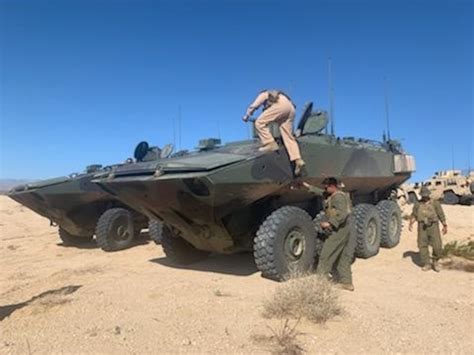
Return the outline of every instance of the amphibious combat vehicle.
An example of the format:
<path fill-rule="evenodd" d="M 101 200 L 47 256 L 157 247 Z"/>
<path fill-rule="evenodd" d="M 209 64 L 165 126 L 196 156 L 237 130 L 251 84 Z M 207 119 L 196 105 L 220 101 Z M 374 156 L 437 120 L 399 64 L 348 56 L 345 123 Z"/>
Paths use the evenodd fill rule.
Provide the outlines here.
<path fill-rule="evenodd" d="M 167 257 L 178 263 L 190 263 L 206 257 L 210 252 L 229 253 L 253 250 L 256 265 L 265 277 L 283 279 L 291 272 L 307 272 L 312 269 L 317 259 L 318 236 L 312 221 L 322 209 L 322 199 L 303 189 L 295 188 L 295 176 L 285 148 L 281 143 L 279 151 L 268 153 L 258 152 L 259 143 L 256 139 L 219 145 L 217 140 L 202 141 L 200 150 L 184 157 L 155 162 L 147 162 L 119 167 L 110 175 L 94 181 L 123 202 L 150 218 L 158 218 L 165 222 L 162 234 L 162 246 Z M 411 176 L 414 167 L 414 158 L 404 153 L 399 143 L 395 141 L 376 142 L 349 137 L 341 138 L 322 133 L 328 121 L 326 111 L 314 111 L 310 103 L 305 109 L 298 125 L 297 138 L 306 166 L 305 181 L 317 185 L 327 176 L 336 176 L 341 178 L 354 203 L 354 232 L 357 243 L 356 254 L 360 257 L 369 257 L 376 254 L 380 246 L 392 247 L 398 243 L 401 230 L 401 214 L 397 203 L 390 200 L 393 191 Z"/>
<path fill-rule="evenodd" d="M 105 172 L 112 172 L 116 167 L 133 165 L 137 162 L 154 161 L 169 157 L 173 149 L 171 145 L 164 146 L 163 150 L 156 147 L 149 147 L 148 143 L 142 142 L 135 147 L 135 161 L 129 158 L 125 163 L 104 167 L 100 165 L 89 165 L 83 173 L 75 173 L 70 175 L 16 186 L 9 193 L 9 197 L 50 220 L 51 224 L 59 227 L 59 235 L 64 245 L 78 245 L 90 242 L 95 234 L 97 243 L 104 251 L 116 251 L 129 247 L 140 231 L 148 226 L 148 218 L 142 214 L 132 209 L 101 189 L 91 181 L 95 175 Z M 156 221 L 151 221 L 152 232 L 157 230 Z"/>

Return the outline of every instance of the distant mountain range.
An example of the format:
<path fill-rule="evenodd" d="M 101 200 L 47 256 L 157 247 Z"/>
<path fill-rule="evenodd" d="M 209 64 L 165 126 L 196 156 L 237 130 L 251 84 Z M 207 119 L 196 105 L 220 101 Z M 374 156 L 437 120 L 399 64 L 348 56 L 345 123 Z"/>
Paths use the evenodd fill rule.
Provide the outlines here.
<path fill-rule="evenodd" d="M 24 184 L 35 180 L 19 179 L 0 179 L 0 194 L 5 194 L 13 187 L 17 185 Z"/>

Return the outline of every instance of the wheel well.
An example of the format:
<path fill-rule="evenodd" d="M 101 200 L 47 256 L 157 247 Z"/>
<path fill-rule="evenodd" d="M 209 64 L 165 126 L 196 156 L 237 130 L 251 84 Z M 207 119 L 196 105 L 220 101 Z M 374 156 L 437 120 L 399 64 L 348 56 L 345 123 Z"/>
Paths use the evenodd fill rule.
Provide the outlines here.
<path fill-rule="evenodd" d="M 71 210 L 66 212 L 65 215 L 66 217 L 74 226 L 75 233 L 79 235 L 87 235 L 95 232 L 96 225 L 101 215 L 107 210 L 113 208 L 121 208 L 130 209 L 117 200 L 103 200 L 101 201 L 97 201 L 87 204 L 80 205 Z"/>

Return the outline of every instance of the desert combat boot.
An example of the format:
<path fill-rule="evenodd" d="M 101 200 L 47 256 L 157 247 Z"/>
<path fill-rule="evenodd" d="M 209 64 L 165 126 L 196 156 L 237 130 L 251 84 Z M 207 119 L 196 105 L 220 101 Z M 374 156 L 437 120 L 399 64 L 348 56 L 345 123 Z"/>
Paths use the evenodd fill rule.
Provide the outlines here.
<path fill-rule="evenodd" d="M 295 170 L 294 172 L 296 176 L 297 176 L 301 175 L 302 171 L 306 164 L 303 159 L 300 158 L 295 160 Z"/>
<path fill-rule="evenodd" d="M 274 141 L 269 143 L 268 143 L 259 148 L 259 151 L 264 152 L 277 151 L 279 148 L 278 144 Z"/>
<path fill-rule="evenodd" d="M 426 264 L 422 267 L 422 271 L 429 271 L 431 270 L 431 266 L 430 264 Z"/>

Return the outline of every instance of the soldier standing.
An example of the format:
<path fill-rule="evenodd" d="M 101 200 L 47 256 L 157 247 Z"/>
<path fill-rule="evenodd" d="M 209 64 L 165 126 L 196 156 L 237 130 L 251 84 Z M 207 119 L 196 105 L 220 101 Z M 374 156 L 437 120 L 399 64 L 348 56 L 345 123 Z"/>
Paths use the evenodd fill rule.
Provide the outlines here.
<path fill-rule="evenodd" d="M 440 267 L 438 261 L 441 257 L 442 253 L 442 243 L 439 226 L 439 222 L 441 222 L 443 226 L 442 233 L 446 235 L 448 226 L 446 220 L 444 212 L 439 201 L 430 199 L 431 192 L 425 185 L 420 190 L 421 200 L 414 205 L 409 225 L 410 232 L 415 221 L 418 223 L 418 238 L 417 240 L 421 261 L 423 265 L 422 270 L 425 271 L 429 271 L 432 267 L 435 272 L 440 272 Z M 433 250 L 432 255 L 433 264 L 431 265 L 428 246 L 431 246 Z"/>
<path fill-rule="evenodd" d="M 320 254 L 316 274 L 328 277 L 335 266 L 338 276 L 339 286 L 344 290 L 354 291 L 354 287 L 352 281 L 352 275 L 351 266 L 353 259 L 355 248 L 355 243 L 350 238 L 350 217 L 352 204 L 349 194 L 344 192 L 339 189 L 339 182 L 335 177 L 325 178 L 323 182 L 325 186 L 324 190 L 305 183 L 302 184 L 308 188 L 310 192 L 320 196 L 325 196 L 324 209 L 327 220 L 320 223 L 321 228 L 326 231 L 329 235 L 324 244 Z"/>
<path fill-rule="evenodd" d="M 290 161 L 295 162 L 295 175 L 300 175 L 301 171 L 305 164 L 301 156 L 298 144 L 293 134 L 293 123 L 295 115 L 295 106 L 289 97 L 283 92 L 275 90 L 263 90 L 248 108 L 243 120 L 247 122 L 250 117 L 259 107 L 263 105 L 263 111 L 255 122 L 255 127 L 258 133 L 260 139 L 263 145 L 259 150 L 262 151 L 275 151 L 279 148 L 272 135 L 268 127 L 270 123 L 274 122 L 278 123 L 282 138 L 289 155 Z"/>

